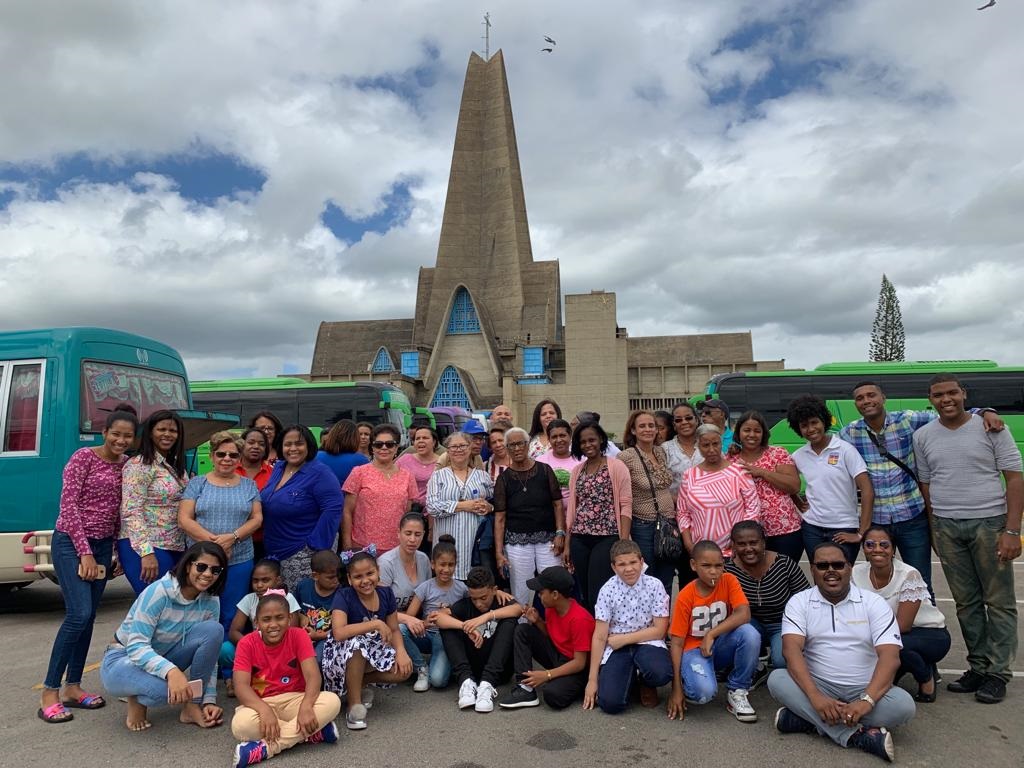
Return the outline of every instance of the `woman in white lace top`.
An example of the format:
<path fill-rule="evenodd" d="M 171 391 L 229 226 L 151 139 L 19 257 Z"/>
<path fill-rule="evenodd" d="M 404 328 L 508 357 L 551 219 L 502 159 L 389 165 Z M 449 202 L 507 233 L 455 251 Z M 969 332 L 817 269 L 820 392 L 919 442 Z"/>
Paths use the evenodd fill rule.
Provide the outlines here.
<path fill-rule="evenodd" d="M 894 612 L 902 637 L 903 646 L 900 655 L 901 666 L 896 676 L 896 681 L 905 673 L 912 673 L 918 685 L 917 701 L 925 703 L 935 702 L 937 663 L 949 652 L 951 640 L 943 615 L 933 603 L 927 585 L 918 571 L 895 557 L 892 538 L 888 528 L 876 525 L 865 531 L 862 544 L 866 562 L 860 562 L 854 565 L 852 580 L 860 589 L 878 594 L 886 600 Z"/>

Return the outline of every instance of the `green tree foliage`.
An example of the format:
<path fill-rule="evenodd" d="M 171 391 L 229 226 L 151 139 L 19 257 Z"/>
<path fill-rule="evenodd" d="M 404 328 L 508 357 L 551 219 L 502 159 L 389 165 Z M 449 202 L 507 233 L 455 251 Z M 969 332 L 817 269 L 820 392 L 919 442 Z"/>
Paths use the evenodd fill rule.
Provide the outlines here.
<path fill-rule="evenodd" d="M 869 357 L 870 361 L 903 361 L 905 357 L 905 334 L 899 301 L 894 286 L 883 273 L 880 292 L 870 340 Z"/>

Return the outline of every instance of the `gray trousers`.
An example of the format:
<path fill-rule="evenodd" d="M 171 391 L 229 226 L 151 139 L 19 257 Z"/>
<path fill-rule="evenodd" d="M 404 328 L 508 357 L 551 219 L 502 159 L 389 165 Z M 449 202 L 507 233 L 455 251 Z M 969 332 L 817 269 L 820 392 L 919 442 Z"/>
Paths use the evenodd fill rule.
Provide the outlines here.
<path fill-rule="evenodd" d="M 804 692 L 791 677 L 787 669 L 776 669 L 771 674 L 768 681 L 769 691 L 774 699 L 792 712 L 815 726 L 820 734 L 826 735 L 841 746 L 846 747 L 849 739 L 861 726 L 890 728 L 901 725 L 911 720 L 915 714 L 915 704 L 911 695 L 902 688 L 893 686 L 861 720 L 859 724 L 851 726 L 840 724 L 830 725 L 822 719 Z M 867 686 L 853 687 L 839 685 L 812 676 L 813 682 L 822 693 L 843 702 L 855 702 L 865 691 Z"/>

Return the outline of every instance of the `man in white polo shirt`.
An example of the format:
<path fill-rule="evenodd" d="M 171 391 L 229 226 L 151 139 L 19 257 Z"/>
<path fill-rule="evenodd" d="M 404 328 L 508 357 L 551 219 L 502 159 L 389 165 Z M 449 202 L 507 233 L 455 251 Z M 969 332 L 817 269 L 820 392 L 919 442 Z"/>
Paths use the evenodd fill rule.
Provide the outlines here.
<path fill-rule="evenodd" d="M 770 693 L 782 706 L 775 716 L 776 729 L 783 733 L 817 733 L 828 736 L 840 746 L 857 748 L 892 762 L 895 754 L 890 728 L 908 722 L 915 714 L 915 703 L 908 692 L 891 684 L 900 663 L 901 634 L 893 612 L 882 597 L 851 585 L 852 570 L 838 544 L 822 543 L 812 552 L 811 563 L 815 587 L 792 596 L 785 609 L 782 625 L 783 651 L 788 668 L 773 670 L 768 682 Z"/>
<path fill-rule="evenodd" d="M 816 545 L 825 542 L 839 544 L 849 563 L 855 562 L 863 534 L 872 523 L 874 493 L 865 462 L 854 447 L 828 431 L 834 419 L 823 400 L 810 395 L 795 398 L 788 406 L 787 419 L 790 427 L 809 442 L 793 453 L 793 461 L 805 480 L 808 509 L 804 514 L 801 526 L 804 548 L 809 559 Z M 858 515 L 858 490 L 860 494 L 860 511 Z"/>

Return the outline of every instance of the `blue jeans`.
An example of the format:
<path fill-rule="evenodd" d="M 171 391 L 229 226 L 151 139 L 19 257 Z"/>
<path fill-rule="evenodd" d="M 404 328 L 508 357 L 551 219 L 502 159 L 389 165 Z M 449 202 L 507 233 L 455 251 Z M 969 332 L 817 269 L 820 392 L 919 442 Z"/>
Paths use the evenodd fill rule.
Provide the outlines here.
<path fill-rule="evenodd" d="M 440 630 L 436 629 L 429 629 L 424 637 L 418 637 L 413 635 L 405 624 L 399 624 L 405 648 L 416 670 L 428 666 L 428 674 L 431 687 L 438 688 L 445 688 L 450 680 L 451 668 L 445 650 Z M 423 652 L 430 653 L 429 666 L 423 656 Z"/>
<path fill-rule="evenodd" d="M 228 566 L 225 583 L 220 598 L 220 621 L 224 629 L 226 638 L 232 621 L 237 613 L 237 603 L 247 594 L 251 591 L 251 576 L 254 564 L 251 560 Z"/>
<path fill-rule="evenodd" d="M 894 546 L 898 549 L 900 557 L 906 564 L 912 566 L 919 572 L 926 583 L 930 592 L 934 595 L 932 588 L 931 551 L 931 532 L 927 514 L 923 512 L 916 517 L 906 521 L 891 523 L 887 526 L 890 531 Z"/>
<path fill-rule="evenodd" d="M 781 622 L 765 624 L 757 620 L 752 618 L 749 623 L 759 632 L 761 639 L 762 647 L 767 646 L 770 652 L 770 663 L 773 668 L 786 668 L 786 662 L 782 652 L 782 643 Z"/>
<path fill-rule="evenodd" d="M 118 557 L 126 577 L 137 597 L 150 584 L 141 580 L 141 558 L 132 548 L 129 539 L 125 538 L 117 540 L 117 549 Z M 173 569 L 182 556 L 183 552 L 158 549 L 154 549 L 153 554 L 157 557 L 158 567 L 157 579 Z"/>
<path fill-rule="evenodd" d="M 145 671 L 129 659 L 125 648 L 119 645 L 111 645 L 107 650 L 101 663 L 101 678 L 104 688 L 113 696 L 136 696 L 141 705 L 148 707 L 167 705 L 168 689 L 166 680 Z M 218 657 L 224 637 L 223 629 L 219 621 L 207 620 L 191 625 L 183 639 L 161 655 L 184 672 L 188 668 L 188 678 L 203 680 L 204 687 L 216 670 Z"/>
<path fill-rule="evenodd" d="M 654 688 L 663 686 L 672 681 L 672 664 L 667 648 L 650 645 L 632 644 L 613 651 L 599 670 L 597 704 L 606 714 L 619 714 L 627 708 L 632 684 L 638 673 L 642 684 Z"/>
<path fill-rule="evenodd" d="M 718 688 L 715 671 L 733 666 L 726 683 L 729 690 L 749 689 L 757 664 L 760 650 L 761 638 L 757 630 L 749 624 L 744 624 L 716 638 L 713 645 L 711 657 L 703 657 L 699 647 L 684 652 L 681 663 L 681 675 L 686 697 L 699 704 L 705 704 L 715 697 Z"/>
<path fill-rule="evenodd" d="M 236 653 L 236 645 L 227 639 L 225 634 L 225 638 L 220 646 L 218 658 L 219 676 L 225 679 L 230 679 L 233 675 L 233 664 Z M 318 664 L 320 660 L 318 657 Z"/>
<path fill-rule="evenodd" d="M 813 562 L 813 550 L 821 543 L 833 544 L 843 550 L 845 559 L 852 565 L 855 561 L 860 548 L 859 543 L 848 543 L 836 544 L 832 538 L 839 533 L 857 533 L 859 528 L 827 528 L 804 522 L 800 526 L 804 545 L 809 562 Z"/>
<path fill-rule="evenodd" d="M 51 544 L 51 558 L 64 600 L 66 615 L 57 633 L 52 649 L 44 686 L 49 689 L 59 689 L 66 670 L 66 681 L 68 685 L 80 684 L 91 641 L 96 612 L 107 582 L 105 578 L 89 582 L 78 578 L 79 558 L 70 537 L 64 532 L 54 531 Z M 109 570 L 111 565 L 113 545 L 113 539 L 90 539 L 89 544 L 96 562 Z"/>

